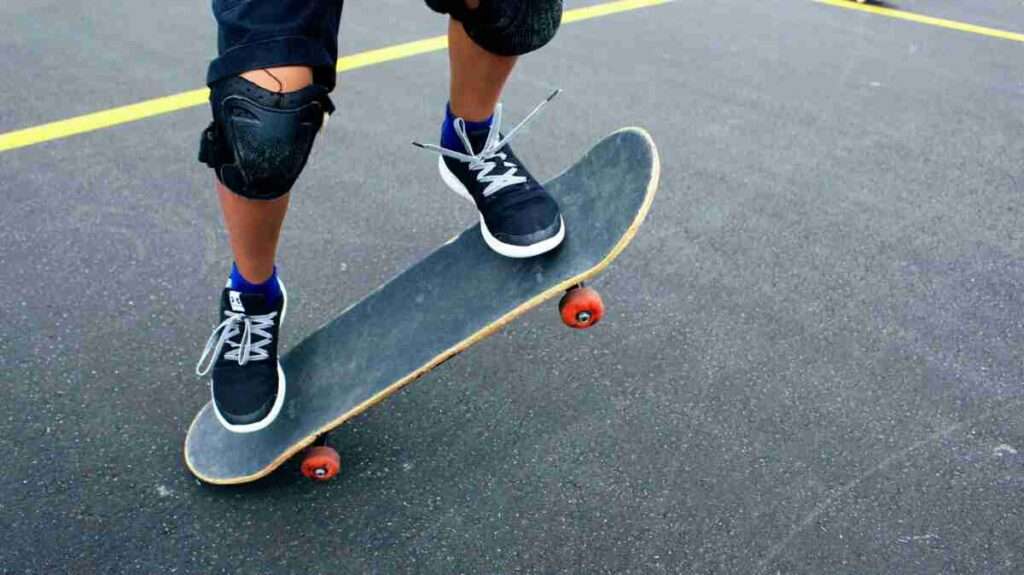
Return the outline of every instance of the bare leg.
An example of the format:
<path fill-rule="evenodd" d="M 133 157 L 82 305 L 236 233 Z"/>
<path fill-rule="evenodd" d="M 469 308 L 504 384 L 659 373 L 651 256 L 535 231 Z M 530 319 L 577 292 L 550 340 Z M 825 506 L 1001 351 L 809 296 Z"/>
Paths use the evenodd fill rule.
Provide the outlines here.
<path fill-rule="evenodd" d="M 218 181 L 216 186 L 232 251 L 239 271 L 246 280 L 252 283 L 261 283 L 267 280 L 272 274 L 279 237 L 288 206 L 290 193 L 273 200 L 252 200 L 233 193 Z M 293 92 L 312 84 L 312 70 L 308 67 L 290 66 L 245 72 L 243 77 L 265 89 L 277 92 Z"/>
<path fill-rule="evenodd" d="M 218 181 L 217 190 L 231 247 L 238 270 L 245 279 L 251 283 L 257 284 L 265 282 L 272 274 L 280 232 L 287 209 L 290 194 L 271 200 L 251 200 L 231 192 Z"/>
<path fill-rule="evenodd" d="M 451 74 L 450 99 L 453 114 L 461 117 L 468 121 L 484 121 L 491 115 L 501 95 L 502 90 L 517 60 L 517 57 L 499 56 L 485 50 L 476 44 L 467 34 L 459 21 L 450 18 L 448 35 Z M 467 0 L 467 6 L 474 9 L 478 0 Z"/>

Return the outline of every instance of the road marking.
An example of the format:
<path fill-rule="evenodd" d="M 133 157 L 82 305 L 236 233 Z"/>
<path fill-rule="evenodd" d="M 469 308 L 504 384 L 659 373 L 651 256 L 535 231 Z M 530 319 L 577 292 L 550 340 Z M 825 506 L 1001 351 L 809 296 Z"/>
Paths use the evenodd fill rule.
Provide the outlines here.
<path fill-rule="evenodd" d="M 860 11 L 923 24 L 1017 42 L 1024 42 L 1024 34 L 976 25 L 909 12 L 875 5 L 854 3 L 850 0 L 813 0 L 817 3 L 847 9 Z"/>
<path fill-rule="evenodd" d="M 100 111 L 0 134 L 0 152 L 16 149 L 132 122 L 205 104 L 209 96 L 209 88 L 202 88 Z M 340 72 L 344 72 L 442 50 L 447 48 L 447 36 L 436 36 L 424 39 L 357 53 L 339 58 L 336 69 Z M 619 0 L 565 11 L 562 23 L 576 22 L 667 3 L 673 0 Z"/>

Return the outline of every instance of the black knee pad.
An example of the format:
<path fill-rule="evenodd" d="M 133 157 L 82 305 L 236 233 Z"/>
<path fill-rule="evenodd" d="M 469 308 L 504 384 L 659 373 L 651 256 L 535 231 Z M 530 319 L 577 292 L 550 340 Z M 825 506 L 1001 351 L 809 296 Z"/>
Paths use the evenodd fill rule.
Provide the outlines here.
<path fill-rule="evenodd" d="M 253 199 L 274 199 L 287 193 L 299 176 L 310 154 L 316 136 L 324 120 L 324 115 L 333 112 L 334 108 L 324 87 L 314 84 L 295 92 L 281 94 L 266 90 L 240 77 L 221 80 L 212 87 L 210 99 L 214 120 L 203 133 L 200 147 L 199 160 L 214 169 L 219 180 L 234 193 Z"/>
<path fill-rule="evenodd" d="M 480 46 L 492 53 L 505 56 L 517 56 L 531 52 L 547 44 L 555 35 L 560 24 L 562 15 L 562 0 L 481 0 L 478 9 L 467 10 L 464 0 L 426 0 L 427 5 L 436 11 L 449 14 L 454 18 L 462 22 L 467 34 Z"/>

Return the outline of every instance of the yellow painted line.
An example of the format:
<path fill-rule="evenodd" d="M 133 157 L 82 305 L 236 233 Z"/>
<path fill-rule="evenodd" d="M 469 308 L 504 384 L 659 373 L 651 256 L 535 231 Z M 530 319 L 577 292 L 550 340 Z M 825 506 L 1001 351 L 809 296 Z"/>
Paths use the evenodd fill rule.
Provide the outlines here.
<path fill-rule="evenodd" d="M 884 7 L 867 4 L 861 4 L 855 3 L 850 0 L 813 0 L 818 3 L 852 10 L 856 10 L 898 19 L 949 29 L 1018 42 L 1024 42 L 1024 34 L 935 17 Z"/>
<path fill-rule="evenodd" d="M 673 0 L 620 0 L 566 11 L 563 15 L 562 22 L 567 23 L 575 22 L 609 15 L 632 10 L 668 3 Z"/>
<path fill-rule="evenodd" d="M 144 119 L 185 109 L 204 104 L 208 101 L 209 88 L 201 88 L 176 94 L 82 115 L 49 123 L 0 134 L 0 152 L 16 149 Z M 429 38 L 362 52 L 339 58 L 337 68 L 339 73 L 447 49 L 447 36 L 436 36 Z M 673 0 L 620 0 L 565 11 L 562 22 L 567 23 L 580 21 L 667 3 Z"/>
<path fill-rule="evenodd" d="M 207 100 L 209 91 L 206 87 L 190 91 L 84 115 L 21 130 L 0 134 L 0 152 L 96 130 L 175 111 L 201 104 Z"/>
<path fill-rule="evenodd" d="M 447 48 L 447 36 L 442 35 L 420 40 L 367 51 L 339 58 L 336 69 L 340 72 L 344 72 L 387 62 L 403 59 L 422 54 L 443 50 Z"/>

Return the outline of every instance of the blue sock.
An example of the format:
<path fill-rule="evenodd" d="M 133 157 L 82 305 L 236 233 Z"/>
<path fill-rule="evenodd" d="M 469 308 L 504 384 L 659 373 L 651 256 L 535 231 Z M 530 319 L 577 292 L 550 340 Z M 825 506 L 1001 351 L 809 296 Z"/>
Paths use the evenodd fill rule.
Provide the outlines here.
<path fill-rule="evenodd" d="M 472 153 L 474 151 L 466 151 L 454 128 L 454 121 L 456 117 L 451 110 L 450 103 L 446 107 L 446 112 L 445 119 L 442 126 L 441 143 L 442 147 L 456 151 Z M 493 115 L 483 121 L 477 122 L 465 121 L 467 132 L 472 132 L 489 129 L 492 123 Z"/>
<path fill-rule="evenodd" d="M 281 296 L 281 291 L 277 276 L 276 265 L 271 275 L 267 280 L 259 284 L 252 283 L 245 279 L 238 270 L 237 265 L 233 263 L 230 275 L 229 282 L 231 289 L 239 291 L 243 293 L 264 295 L 268 303 L 275 303 Z"/>

